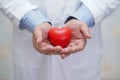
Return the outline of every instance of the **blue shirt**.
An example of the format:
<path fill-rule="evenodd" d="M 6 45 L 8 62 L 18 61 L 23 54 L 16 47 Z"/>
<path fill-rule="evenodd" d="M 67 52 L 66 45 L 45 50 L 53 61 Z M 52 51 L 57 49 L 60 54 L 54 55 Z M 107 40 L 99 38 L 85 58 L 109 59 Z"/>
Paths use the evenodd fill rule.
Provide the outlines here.
<path fill-rule="evenodd" d="M 34 9 L 29 11 L 23 16 L 23 17 L 20 21 L 19 27 L 21 30 L 26 29 L 30 31 L 31 32 L 33 32 L 35 27 L 39 25 L 44 22 L 51 22 L 46 18 L 44 17 L 46 16 L 43 16 L 39 9 Z M 78 10 L 72 15 L 66 19 L 67 21 L 72 18 L 75 18 L 79 20 L 87 23 L 88 27 L 93 27 L 95 23 L 93 16 L 87 7 L 83 4 L 82 4 Z"/>

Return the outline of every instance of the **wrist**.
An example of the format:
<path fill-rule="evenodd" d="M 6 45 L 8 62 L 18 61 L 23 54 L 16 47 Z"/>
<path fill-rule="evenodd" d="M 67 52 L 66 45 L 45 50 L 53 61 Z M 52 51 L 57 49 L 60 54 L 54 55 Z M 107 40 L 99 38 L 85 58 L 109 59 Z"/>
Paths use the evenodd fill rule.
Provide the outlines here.
<path fill-rule="evenodd" d="M 93 27 L 95 25 L 95 21 L 93 16 L 91 12 L 90 10 L 89 12 L 89 10 L 83 3 L 78 10 L 73 14 L 71 15 L 74 19 L 75 18 L 80 21 L 87 23 L 88 27 Z"/>
<path fill-rule="evenodd" d="M 45 22 L 49 22 L 50 23 L 48 19 L 41 13 L 39 9 L 35 9 L 28 11 L 23 17 L 20 21 L 19 27 L 21 30 L 26 29 L 30 31 L 31 32 L 33 32 L 34 28 L 39 25 Z"/>
<path fill-rule="evenodd" d="M 39 32 L 46 31 L 46 29 L 50 29 L 51 25 L 52 27 L 51 23 L 47 22 L 44 22 L 34 27 L 33 32 L 34 33 Z"/>
<path fill-rule="evenodd" d="M 70 16 L 69 16 L 64 23 L 66 23 L 72 20 L 77 20 L 77 18 Z"/>
<path fill-rule="evenodd" d="M 50 22 L 42 22 L 48 24 L 51 26 L 52 26 L 52 23 Z"/>

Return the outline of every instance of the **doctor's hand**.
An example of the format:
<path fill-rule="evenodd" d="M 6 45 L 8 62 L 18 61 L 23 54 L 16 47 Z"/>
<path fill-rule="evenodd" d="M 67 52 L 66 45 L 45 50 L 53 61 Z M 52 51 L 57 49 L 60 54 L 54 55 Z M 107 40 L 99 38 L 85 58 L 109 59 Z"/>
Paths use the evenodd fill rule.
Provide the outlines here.
<path fill-rule="evenodd" d="M 35 28 L 33 34 L 33 45 L 36 50 L 41 53 L 47 55 L 58 55 L 56 54 L 60 52 L 62 48 L 59 46 L 57 46 L 55 47 L 50 44 L 48 38 L 48 32 L 52 26 L 48 23 L 46 22 L 47 23 L 42 23 L 42 24 L 36 27 Z"/>
<path fill-rule="evenodd" d="M 84 49 L 87 42 L 88 41 L 86 40 L 91 38 L 91 35 L 88 27 L 86 23 L 80 21 L 75 19 L 72 19 L 66 23 L 63 27 L 68 27 L 72 32 L 72 38 L 70 43 L 66 48 L 62 49 L 61 54 L 61 58 L 63 59 L 71 54 L 73 54 L 78 51 L 82 51 Z"/>

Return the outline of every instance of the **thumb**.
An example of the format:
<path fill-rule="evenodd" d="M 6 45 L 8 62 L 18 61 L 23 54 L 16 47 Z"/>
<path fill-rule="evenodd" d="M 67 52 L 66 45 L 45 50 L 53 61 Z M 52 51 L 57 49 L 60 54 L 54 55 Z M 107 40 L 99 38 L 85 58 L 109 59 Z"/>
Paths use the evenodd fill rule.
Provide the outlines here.
<path fill-rule="evenodd" d="M 35 41 L 39 44 L 43 41 L 42 32 L 39 28 L 36 28 L 34 31 L 34 33 Z"/>
<path fill-rule="evenodd" d="M 80 30 L 86 38 L 91 39 L 92 37 L 92 36 L 88 27 L 89 26 L 81 26 L 81 29 Z"/>
<path fill-rule="evenodd" d="M 39 44 L 43 41 L 42 32 L 40 30 L 36 35 L 36 39 L 38 44 Z"/>

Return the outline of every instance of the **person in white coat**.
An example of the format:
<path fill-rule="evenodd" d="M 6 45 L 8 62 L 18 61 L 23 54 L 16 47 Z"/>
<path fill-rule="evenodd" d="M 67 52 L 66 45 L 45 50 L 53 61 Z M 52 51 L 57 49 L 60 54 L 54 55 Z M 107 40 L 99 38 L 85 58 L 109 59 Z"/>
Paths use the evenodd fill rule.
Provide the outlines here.
<path fill-rule="evenodd" d="M 120 2 L 120 0 L 68 0 L 70 1 L 64 0 L 39 0 L 39 5 L 34 5 L 28 1 L 26 0 L 0 0 L 0 8 L 3 13 L 12 21 L 14 25 L 13 30 L 13 48 L 15 55 L 14 53 L 15 75 L 15 80 L 100 80 L 101 78 L 100 71 L 101 73 L 101 57 L 102 55 L 101 50 L 102 46 L 101 35 L 100 23 L 115 10 Z M 68 26 L 72 31 L 74 35 L 72 36 L 78 36 L 78 43 L 71 42 L 72 46 L 68 45 L 69 46 L 64 49 L 63 50 L 60 46 L 55 47 L 46 42 L 44 42 L 48 39 L 46 38 L 48 30 L 54 25 L 57 25 L 57 27 Z M 91 37 L 92 33 L 92 39 L 88 40 L 87 45 L 86 43 L 86 39 Z M 71 55 L 69 57 L 65 58 L 65 57 L 69 55 Z M 89 33 L 89 28 L 90 30 L 91 34 Z M 80 34 L 76 34 L 77 31 Z M 64 58 L 66 59 L 60 59 L 62 58 L 60 57 Z M 32 39 L 33 37 L 33 41 L 32 43 Z M 74 40 L 77 41 L 77 39 Z M 75 29 L 76 31 L 73 30 Z M 83 35 L 78 35 L 81 34 Z M 60 55 L 55 55 L 58 54 Z"/>

